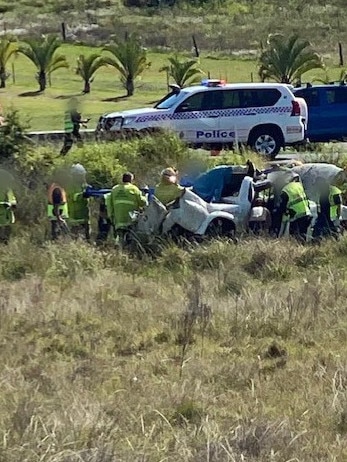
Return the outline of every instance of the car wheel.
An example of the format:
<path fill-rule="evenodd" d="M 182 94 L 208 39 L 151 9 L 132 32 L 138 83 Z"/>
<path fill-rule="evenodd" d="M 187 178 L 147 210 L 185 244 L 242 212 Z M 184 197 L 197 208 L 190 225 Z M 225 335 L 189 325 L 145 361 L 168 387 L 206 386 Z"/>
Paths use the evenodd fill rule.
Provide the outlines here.
<path fill-rule="evenodd" d="M 252 149 L 260 155 L 268 157 L 274 159 L 279 152 L 283 144 L 283 138 L 279 131 L 270 128 L 256 131 L 251 135 L 249 143 Z"/>
<path fill-rule="evenodd" d="M 208 237 L 216 238 L 221 237 L 225 237 L 233 239 L 235 236 L 235 223 L 230 220 L 228 220 L 224 218 L 215 218 L 208 226 L 205 233 Z"/>

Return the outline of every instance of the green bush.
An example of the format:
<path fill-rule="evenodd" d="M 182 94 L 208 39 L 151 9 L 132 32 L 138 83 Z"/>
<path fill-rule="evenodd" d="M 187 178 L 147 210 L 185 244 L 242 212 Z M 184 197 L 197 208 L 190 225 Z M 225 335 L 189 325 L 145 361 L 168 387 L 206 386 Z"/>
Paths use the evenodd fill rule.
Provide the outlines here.
<path fill-rule="evenodd" d="M 24 135 L 24 131 L 29 127 L 21 121 L 18 114 L 18 111 L 12 109 L 7 111 L 5 115 L 6 125 L 0 128 L 0 161 L 7 160 L 14 160 L 28 143 Z"/>
<path fill-rule="evenodd" d="M 57 246 L 53 244 L 47 245 L 46 258 L 47 264 L 46 275 L 51 278 L 69 278 L 69 280 L 76 278 L 78 275 L 93 274 L 102 269 L 104 266 L 102 254 L 95 248 L 82 242 L 76 242 L 74 241 L 61 243 Z"/>
<path fill-rule="evenodd" d="M 0 14 L 4 14 L 13 11 L 15 9 L 15 5 L 14 4 L 6 3 L 1 3 L 0 6 Z"/>
<path fill-rule="evenodd" d="M 0 259 L 1 263 L 0 278 L 11 281 L 19 280 L 33 273 L 42 274 L 42 265 L 44 265 L 41 253 L 37 253 L 37 249 L 32 246 L 27 236 L 25 236 L 15 239 L 16 238 L 11 239 L 8 246 L 0 246 Z"/>
<path fill-rule="evenodd" d="M 70 166 L 74 163 L 78 162 L 84 165 L 88 173 L 88 179 L 89 183 L 96 187 L 111 187 L 121 180 L 122 173 L 127 170 L 127 166 L 121 164 L 113 147 L 106 145 L 90 144 L 92 145 L 87 145 L 82 149 L 77 150 L 70 154 L 68 159 L 65 158 L 58 161 L 61 167 L 62 165 Z"/>

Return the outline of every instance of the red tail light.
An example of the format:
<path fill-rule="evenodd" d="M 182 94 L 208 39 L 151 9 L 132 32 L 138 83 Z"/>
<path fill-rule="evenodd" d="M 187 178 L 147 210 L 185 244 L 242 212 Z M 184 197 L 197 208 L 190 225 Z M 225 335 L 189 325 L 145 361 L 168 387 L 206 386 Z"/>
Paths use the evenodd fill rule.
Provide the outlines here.
<path fill-rule="evenodd" d="M 299 102 L 295 100 L 293 100 L 292 103 L 292 109 L 291 116 L 299 116 L 301 115 L 301 111 Z"/>

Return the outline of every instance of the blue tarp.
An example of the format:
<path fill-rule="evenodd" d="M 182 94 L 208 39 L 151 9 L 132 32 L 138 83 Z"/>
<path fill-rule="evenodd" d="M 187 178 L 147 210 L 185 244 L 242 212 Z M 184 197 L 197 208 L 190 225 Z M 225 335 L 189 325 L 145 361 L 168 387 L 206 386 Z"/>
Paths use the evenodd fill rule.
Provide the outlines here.
<path fill-rule="evenodd" d="M 217 202 L 221 200 L 222 196 L 223 189 L 228 186 L 232 184 L 233 170 L 233 166 L 221 165 L 210 170 L 198 176 L 193 185 L 193 191 L 199 196 L 207 202 L 215 201 Z"/>

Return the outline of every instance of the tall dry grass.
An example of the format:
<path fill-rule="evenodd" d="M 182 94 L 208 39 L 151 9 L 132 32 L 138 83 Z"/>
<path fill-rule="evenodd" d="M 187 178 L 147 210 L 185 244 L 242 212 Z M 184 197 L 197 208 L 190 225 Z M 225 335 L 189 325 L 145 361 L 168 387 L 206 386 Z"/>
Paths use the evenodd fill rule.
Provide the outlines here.
<path fill-rule="evenodd" d="M 238 245 L 217 241 L 195 248 L 164 247 L 157 259 L 137 259 L 110 249 L 106 252 L 78 242 L 55 245 L 33 242 L 26 234 L 11 241 L 8 248 L 0 247 L 0 362 L 0 460 L 4 462 L 141 462 L 177 461 L 192 462 L 345 461 L 347 456 L 346 276 L 347 238 L 315 248 L 301 246 L 289 241 L 245 240 Z"/>

